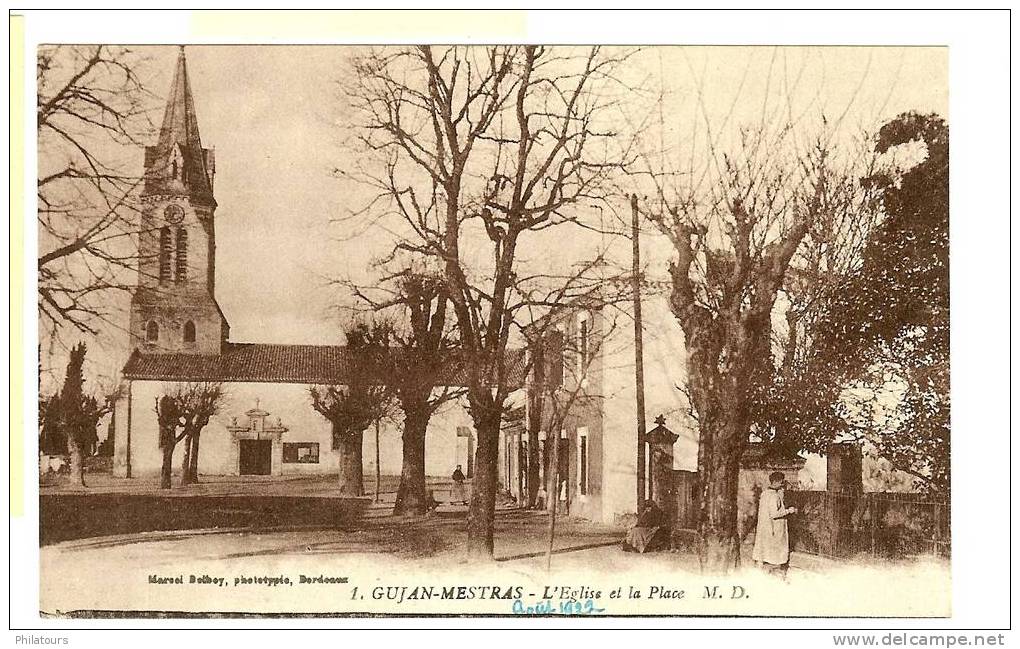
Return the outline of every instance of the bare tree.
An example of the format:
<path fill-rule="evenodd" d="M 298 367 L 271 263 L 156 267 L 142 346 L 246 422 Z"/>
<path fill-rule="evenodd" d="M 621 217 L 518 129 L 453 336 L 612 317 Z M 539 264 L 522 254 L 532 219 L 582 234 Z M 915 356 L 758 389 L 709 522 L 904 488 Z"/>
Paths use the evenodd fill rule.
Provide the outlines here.
<path fill-rule="evenodd" d="M 378 287 L 352 287 L 356 296 L 373 310 L 390 318 L 393 347 L 389 356 L 385 381 L 399 404 L 404 417 L 402 440 L 402 470 L 394 506 L 394 514 L 426 514 L 427 508 L 425 457 L 425 438 L 430 419 L 439 408 L 464 394 L 464 389 L 459 386 L 457 348 L 451 326 L 446 317 L 448 304 L 442 275 L 408 267 L 385 277 Z"/>
<path fill-rule="evenodd" d="M 183 393 L 178 409 L 184 421 L 185 447 L 182 462 L 180 484 L 183 486 L 199 482 L 198 468 L 201 433 L 213 415 L 220 411 L 224 396 L 223 384 L 217 383 L 192 384 Z"/>
<path fill-rule="evenodd" d="M 368 323 L 359 321 L 351 325 L 346 332 L 347 376 L 334 385 L 310 386 L 309 391 L 313 408 L 331 423 L 333 449 L 339 451 L 339 490 L 342 495 L 357 497 L 364 495 L 363 474 L 363 433 L 376 421 L 387 416 L 392 404 L 392 395 L 383 378 L 387 370 L 391 327 L 385 322 Z"/>
<path fill-rule="evenodd" d="M 529 410 L 528 507 L 534 507 L 538 484 L 540 432 L 546 433 L 544 458 L 546 491 L 549 496 L 545 505 L 550 514 L 547 568 L 551 565 L 559 498 L 562 488 L 567 487 L 568 476 L 561 473 L 560 465 L 565 458 L 560 455 L 560 432 L 573 422 L 582 419 L 586 410 L 599 410 L 605 395 L 601 379 L 603 349 L 616 330 L 616 319 L 608 316 L 609 306 L 600 301 L 579 300 L 552 310 L 525 329 L 531 360 L 531 379 L 527 387 Z M 579 313 L 586 316 L 582 321 L 575 318 Z"/>
<path fill-rule="evenodd" d="M 669 267 L 671 282 L 670 307 L 685 334 L 688 391 L 699 425 L 698 469 L 701 497 L 702 560 L 708 570 L 728 570 L 740 562 L 736 505 L 740 459 L 759 418 L 762 389 L 772 383 L 775 374 L 772 319 L 780 293 L 809 276 L 807 285 L 821 290 L 821 280 L 839 271 L 833 244 L 841 228 L 860 245 L 866 234 L 858 226 L 869 217 L 861 212 L 871 208 L 868 197 L 862 195 L 852 156 L 833 136 L 839 127 L 822 121 L 821 134 L 803 144 L 798 135 L 806 129 L 782 120 L 768 121 L 763 114 L 761 124 L 739 130 L 732 150 L 724 152 L 715 147 L 718 135 L 710 133 L 707 163 L 692 173 L 677 175 L 671 187 L 660 182 L 664 171 L 649 163 L 649 177 L 656 180 L 656 197 L 640 206 L 645 216 L 672 244 L 676 257 Z M 797 335 L 810 313 L 812 292 L 792 290 L 784 352 L 790 359 L 798 347 Z M 838 254 L 851 254 L 847 245 Z"/>
<path fill-rule="evenodd" d="M 608 54 L 597 47 L 580 50 L 533 46 L 472 48 L 423 47 L 373 53 L 356 60 L 357 82 L 351 93 L 363 144 L 381 163 L 382 171 L 349 173 L 352 177 L 377 189 L 377 198 L 355 217 L 393 217 L 404 226 L 394 249 L 433 259 L 442 269 L 462 351 L 469 365 L 466 371 L 467 399 L 478 436 L 472 499 L 468 517 L 469 551 L 480 556 L 492 557 L 499 427 L 508 396 L 515 387 L 507 353 L 512 331 L 520 328 L 516 316 L 528 305 L 543 300 L 535 292 L 559 282 L 568 287 L 560 296 L 578 288 L 584 275 L 575 268 L 563 273 L 529 270 L 518 253 L 528 236 L 562 226 L 578 226 L 610 192 L 609 179 L 622 163 L 607 110 L 615 101 L 613 72 L 627 54 Z"/>
<path fill-rule="evenodd" d="M 170 383 L 164 387 L 162 395 L 156 399 L 155 408 L 160 433 L 159 445 L 163 455 L 160 489 L 171 489 L 172 461 L 174 450 L 179 442 L 185 440 L 185 449 L 180 482 L 183 486 L 197 481 L 198 451 L 198 442 L 201 432 L 222 406 L 225 396 L 222 384 L 217 382 Z"/>
<path fill-rule="evenodd" d="M 41 321 L 52 329 L 68 324 L 82 332 L 93 334 L 110 313 L 110 293 L 132 288 L 138 256 L 134 238 L 137 233 L 137 207 L 133 199 L 142 177 L 128 168 L 135 161 L 128 149 L 141 146 L 145 135 L 151 131 L 151 96 L 137 74 L 140 58 L 129 49 L 104 45 L 40 47 L 37 68 L 37 121 L 39 164 L 37 190 L 39 209 L 38 307 Z"/>

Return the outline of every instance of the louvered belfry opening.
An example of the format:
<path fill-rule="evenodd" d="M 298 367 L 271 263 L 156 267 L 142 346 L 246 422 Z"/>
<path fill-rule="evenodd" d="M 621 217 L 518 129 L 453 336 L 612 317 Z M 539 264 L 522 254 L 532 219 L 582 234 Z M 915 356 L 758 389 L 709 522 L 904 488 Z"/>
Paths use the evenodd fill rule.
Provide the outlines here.
<path fill-rule="evenodd" d="M 159 276 L 160 282 L 169 282 L 171 279 L 172 268 L 171 267 L 171 255 L 173 247 L 170 228 L 164 225 L 160 230 Z"/>
<path fill-rule="evenodd" d="M 176 281 L 179 283 L 186 282 L 188 275 L 188 271 L 187 267 L 188 259 L 188 231 L 183 227 L 177 227 L 176 257 Z"/>

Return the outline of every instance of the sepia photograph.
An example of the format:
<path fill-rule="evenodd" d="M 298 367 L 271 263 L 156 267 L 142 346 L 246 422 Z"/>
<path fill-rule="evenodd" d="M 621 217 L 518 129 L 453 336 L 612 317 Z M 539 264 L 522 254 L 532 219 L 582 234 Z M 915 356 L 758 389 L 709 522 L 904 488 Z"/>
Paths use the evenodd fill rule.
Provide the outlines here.
<path fill-rule="evenodd" d="M 941 48 L 714 48 L 562 46 L 200 47 L 159 48 L 73 45 L 39 48 L 40 529 L 43 613 L 209 601 L 178 573 L 198 555 L 207 573 L 254 572 L 251 557 L 330 567 L 336 575 L 300 574 L 319 588 L 368 556 L 395 558 L 409 570 L 498 562 L 516 571 L 587 567 L 594 577 L 664 570 L 719 574 L 755 567 L 778 583 L 853 566 L 919 581 L 932 590 L 914 614 L 948 615 L 950 528 L 947 69 Z M 70 562 L 119 579 L 129 555 L 151 576 L 103 593 L 51 591 Z M 398 611 L 399 602 L 350 600 L 348 586 L 320 612 Z M 513 613 L 514 602 L 543 605 L 511 587 L 479 602 L 483 611 Z M 449 612 L 442 590 L 417 603 L 419 612 Z M 784 614 L 828 613 L 824 605 L 790 602 Z M 674 602 L 652 600 L 641 612 L 671 613 Z M 855 614 L 893 613 L 860 601 Z M 153 552 L 173 560 L 145 565 Z"/>
<path fill-rule="evenodd" d="M 950 389 L 950 47 L 932 45 L 698 45 L 511 42 L 334 44 L 137 42 L 128 36 L 117 42 L 42 42 L 26 52 L 26 70 L 35 67 L 33 135 L 37 258 L 35 332 L 25 332 L 38 382 L 24 386 L 39 408 L 25 416 L 24 446 L 38 458 L 38 615 L 42 620 L 164 618 L 513 617 L 952 618 L 955 561 Z"/>

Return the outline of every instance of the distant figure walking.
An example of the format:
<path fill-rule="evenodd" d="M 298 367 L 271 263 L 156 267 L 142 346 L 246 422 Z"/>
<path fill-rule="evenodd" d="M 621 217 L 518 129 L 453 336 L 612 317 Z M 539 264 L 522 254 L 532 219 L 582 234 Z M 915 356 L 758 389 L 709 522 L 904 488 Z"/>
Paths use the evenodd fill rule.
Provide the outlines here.
<path fill-rule="evenodd" d="M 535 509 L 540 510 L 546 509 L 547 503 L 547 492 L 545 488 L 544 484 L 540 484 L 538 491 L 536 495 L 535 505 Z"/>
<path fill-rule="evenodd" d="M 784 497 L 785 475 L 780 472 L 773 472 L 769 477 L 769 487 L 762 492 L 759 502 L 757 524 L 752 559 L 760 564 L 766 572 L 785 578 L 788 569 L 790 553 L 789 548 L 788 516 L 797 513 L 797 508 L 785 506 Z"/>
<path fill-rule="evenodd" d="M 454 481 L 454 485 L 451 502 L 458 502 L 465 505 L 468 504 L 464 482 L 465 482 L 466 478 L 462 470 L 461 465 L 457 465 L 455 470 L 452 475 L 452 480 Z"/>

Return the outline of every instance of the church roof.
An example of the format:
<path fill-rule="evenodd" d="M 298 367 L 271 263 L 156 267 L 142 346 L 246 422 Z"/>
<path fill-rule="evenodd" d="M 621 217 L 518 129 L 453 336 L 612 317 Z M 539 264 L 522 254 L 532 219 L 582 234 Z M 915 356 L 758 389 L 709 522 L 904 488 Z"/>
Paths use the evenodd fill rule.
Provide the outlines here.
<path fill-rule="evenodd" d="M 145 354 L 135 350 L 123 370 L 124 378 L 132 380 L 245 382 L 265 382 L 311 384 L 343 384 L 351 372 L 350 351 L 344 346 L 225 343 L 223 353 L 216 355 L 201 355 L 185 353 L 167 353 Z M 509 383 L 514 389 L 523 386 L 526 372 L 526 362 L 523 350 L 511 350 L 507 353 L 511 360 Z M 453 358 L 442 365 L 450 374 L 449 378 L 437 380 L 438 385 L 460 386 L 466 383 L 465 363 L 457 361 L 457 352 L 449 352 Z"/>
<path fill-rule="evenodd" d="M 212 152 L 203 148 L 187 69 L 185 51 L 181 47 L 171 88 L 169 93 L 157 144 L 152 147 L 146 147 L 145 156 L 146 177 L 143 195 L 183 195 L 214 206 L 211 178 Z M 182 168 L 177 176 L 172 173 L 173 163 L 178 156 L 182 162 Z"/>

